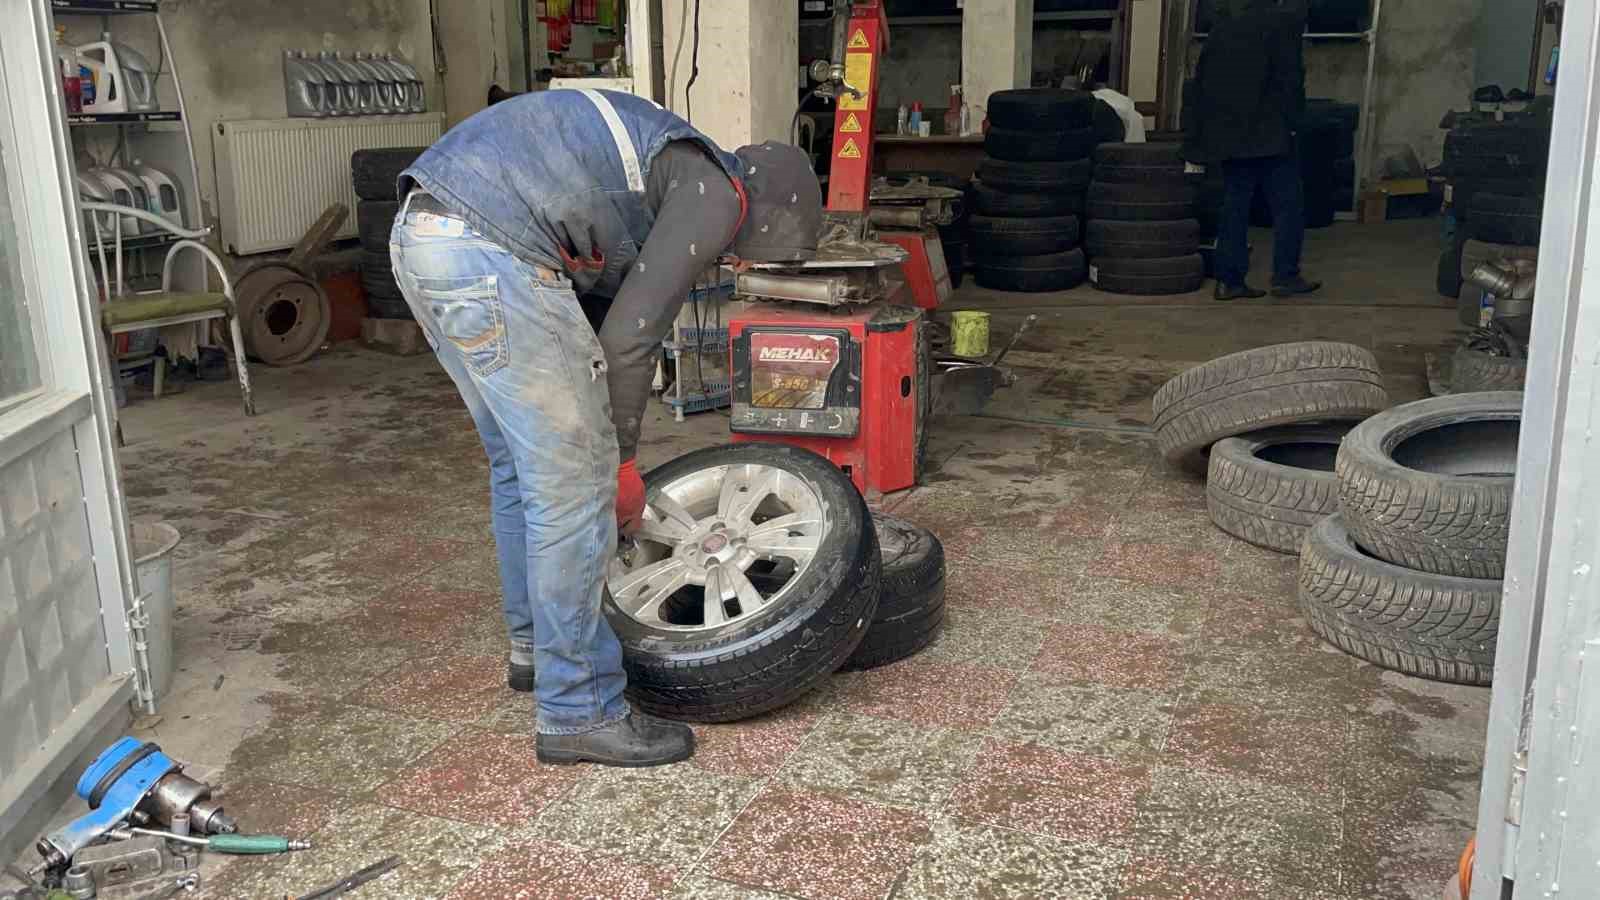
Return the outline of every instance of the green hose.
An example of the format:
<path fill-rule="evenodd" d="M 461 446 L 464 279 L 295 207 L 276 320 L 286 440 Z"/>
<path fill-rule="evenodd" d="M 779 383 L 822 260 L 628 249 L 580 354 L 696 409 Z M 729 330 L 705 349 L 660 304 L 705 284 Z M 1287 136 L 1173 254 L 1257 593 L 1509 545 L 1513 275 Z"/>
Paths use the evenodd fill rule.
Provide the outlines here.
<path fill-rule="evenodd" d="M 304 842 L 293 842 L 282 836 L 268 835 L 218 834 L 210 837 L 206 849 L 220 853 L 244 855 L 261 855 L 281 853 L 294 849 L 300 849 L 299 845 Z"/>

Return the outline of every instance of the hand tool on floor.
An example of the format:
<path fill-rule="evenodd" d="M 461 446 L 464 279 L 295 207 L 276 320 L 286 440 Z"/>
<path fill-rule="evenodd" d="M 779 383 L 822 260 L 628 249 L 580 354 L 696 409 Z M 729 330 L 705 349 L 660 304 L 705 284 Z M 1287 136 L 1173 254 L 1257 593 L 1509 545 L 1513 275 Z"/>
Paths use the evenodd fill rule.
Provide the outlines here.
<path fill-rule="evenodd" d="M 391 856 L 379 862 L 361 869 L 339 881 L 300 896 L 292 900 L 317 900 L 342 895 L 362 885 L 377 879 L 401 865 L 403 860 L 398 856 Z"/>
<path fill-rule="evenodd" d="M 219 834 L 208 838 L 140 827 L 128 827 L 108 832 L 108 836 L 118 839 L 125 839 L 138 835 L 158 837 L 203 848 L 218 853 L 237 855 L 266 855 L 311 849 L 312 845 L 309 841 L 291 839 L 276 835 Z"/>
<path fill-rule="evenodd" d="M 236 831 L 236 824 L 211 797 L 212 786 L 183 775 L 181 764 L 162 753 L 158 745 L 124 736 L 105 750 L 89 765 L 76 784 L 75 792 L 89 804 L 90 812 L 43 837 L 34 845 L 44 860 L 33 872 L 65 866 L 82 848 L 127 820 L 139 826 L 152 822 L 169 826 L 176 816 L 188 815 L 192 829 L 201 834 L 228 834 Z"/>

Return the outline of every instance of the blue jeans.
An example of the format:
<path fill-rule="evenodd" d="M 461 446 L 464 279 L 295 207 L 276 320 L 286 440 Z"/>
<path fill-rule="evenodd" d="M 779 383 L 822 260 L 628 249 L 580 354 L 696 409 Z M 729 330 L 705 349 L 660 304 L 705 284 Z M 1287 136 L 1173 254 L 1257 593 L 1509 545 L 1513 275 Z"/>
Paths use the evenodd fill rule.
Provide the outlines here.
<path fill-rule="evenodd" d="M 514 649 L 532 649 L 536 672 L 537 730 L 553 734 L 584 734 L 627 715 L 620 644 L 600 608 L 605 576 L 616 547 L 615 497 L 618 453 L 601 348 L 566 278 L 522 262 L 460 220 L 414 209 L 419 195 L 413 194 L 403 207 L 390 234 L 393 271 L 412 312 L 470 411 L 489 459 L 492 513 L 507 624 Z"/>
<path fill-rule="evenodd" d="M 1248 232 L 1253 198 L 1258 185 L 1264 188 L 1274 221 L 1273 284 L 1288 282 L 1300 275 L 1300 262 L 1305 232 L 1303 186 L 1298 155 L 1293 152 L 1279 156 L 1228 160 L 1222 163 L 1224 182 L 1224 201 L 1219 220 L 1215 267 L 1217 280 L 1225 285 L 1237 287 L 1245 283 L 1249 268 Z"/>

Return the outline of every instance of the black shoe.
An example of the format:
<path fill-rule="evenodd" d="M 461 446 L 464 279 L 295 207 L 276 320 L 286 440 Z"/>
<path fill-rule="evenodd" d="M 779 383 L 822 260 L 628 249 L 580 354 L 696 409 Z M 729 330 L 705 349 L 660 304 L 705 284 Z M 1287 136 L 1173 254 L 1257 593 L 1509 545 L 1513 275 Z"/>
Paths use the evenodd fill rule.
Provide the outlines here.
<path fill-rule="evenodd" d="M 1310 281 L 1300 276 L 1296 276 L 1288 281 L 1273 281 L 1272 294 L 1277 297 L 1288 297 L 1313 293 L 1321 288 L 1322 282 Z"/>
<path fill-rule="evenodd" d="M 507 676 L 507 683 L 510 690 L 527 693 L 533 691 L 535 684 L 535 667 L 531 664 L 523 665 L 508 661 Z"/>
<path fill-rule="evenodd" d="M 1266 296 L 1266 292 L 1251 287 L 1247 284 L 1227 285 L 1218 281 L 1214 291 L 1214 299 L 1218 301 L 1230 301 L 1240 299 L 1258 299 Z"/>
<path fill-rule="evenodd" d="M 600 730 L 574 735 L 539 733 L 536 738 L 536 757 L 540 763 L 564 765 L 586 762 L 619 767 L 646 767 L 679 762 L 692 756 L 695 748 L 694 733 L 688 726 L 659 719 L 632 711 L 628 716 Z"/>

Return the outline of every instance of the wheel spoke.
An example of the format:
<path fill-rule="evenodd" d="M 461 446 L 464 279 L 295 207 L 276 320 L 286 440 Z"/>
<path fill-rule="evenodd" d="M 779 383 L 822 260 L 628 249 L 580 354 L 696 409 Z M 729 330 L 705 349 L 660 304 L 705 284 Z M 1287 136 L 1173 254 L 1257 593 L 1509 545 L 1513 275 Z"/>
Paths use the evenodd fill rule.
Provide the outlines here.
<path fill-rule="evenodd" d="M 679 525 L 686 531 L 692 531 L 699 526 L 698 520 L 673 498 L 664 492 L 657 492 L 649 500 L 647 505 L 662 513 L 666 518 Z"/>
<path fill-rule="evenodd" d="M 815 555 L 818 538 L 809 535 L 793 536 L 786 531 L 779 533 L 768 533 L 761 536 L 748 538 L 746 546 L 763 558 L 787 558 L 792 560 L 798 565 L 804 565 Z"/>
<path fill-rule="evenodd" d="M 645 540 L 675 548 L 689 538 L 689 531 L 673 519 L 653 517 L 651 509 L 647 508 L 647 514 L 642 520 L 639 530 L 633 535 L 636 540 Z"/>
<path fill-rule="evenodd" d="M 727 567 L 727 578 L 739 600 L 741 615 L 748 616 L 766 604 L 766 600 L 743 572 L 734 567 Z"/>
<path fill-rule="evenodd" d="M 710 627 L 725 624 L 727 620 L 724 598 L 725 582 L 729 571 L 726 567 L 718 565 L 708 568 L 704 590 L 703 626 Z"/>
<path fill-rule="evenodd" d="M 820 520 L 805 513 L 788 513 L 753 526 L 746 533 L 747 540 L 754 540 L 759 537 L 786 534 L 790 532 L 799 532 L 810 534 L 821 524 Z"/>
<path fill-rule="evenodd" d="M 668 558 L 639 568 L 626 573 L 611 582 L 609 586 L 614 600 L 620 607 L 638 619 L 659 618 L 659 606 L 669 596 L 687 583 L 689 571 L 682 561 L 675 558 Z"/>
<path fill-rule="evenodd" d="M 733 499 L 729 499 L 728 481 L 735 480 L 730 478 L 724 481 L 722 494 L 719 500 L 719 512 L 723 521 L 735 527 L 748 524 L 755 511 L 767 497 L 777 492 L 780 485 L 781 471 L 774 469 L 766 469 L 754 480 L 739 479 L 732 492 Z M 726 508 L 722 507 L 721 500 L 727 500 Z"/>

